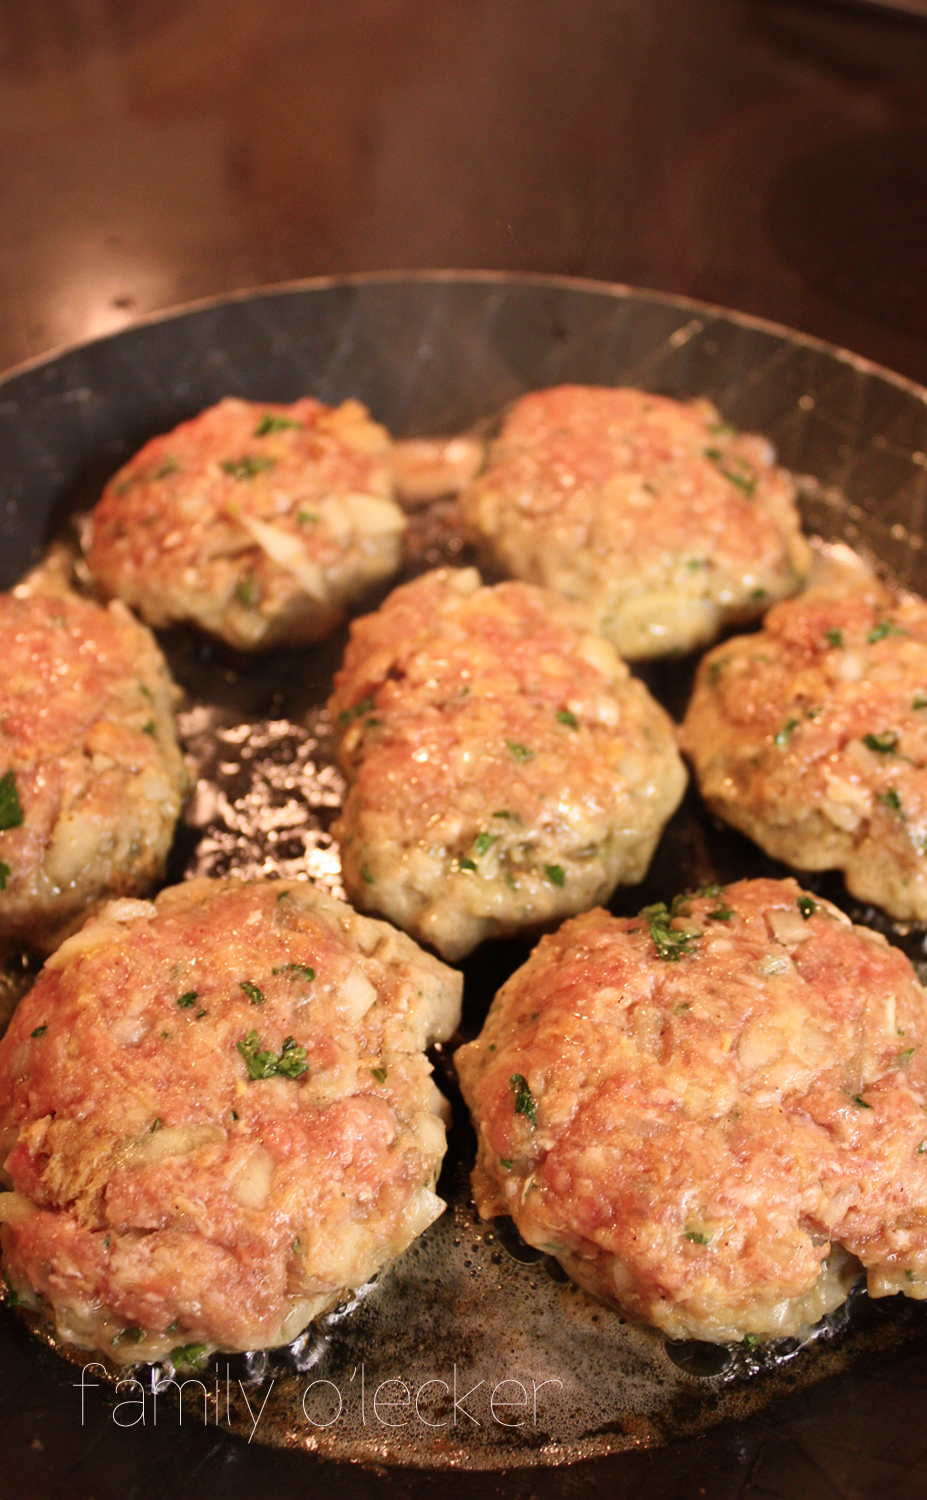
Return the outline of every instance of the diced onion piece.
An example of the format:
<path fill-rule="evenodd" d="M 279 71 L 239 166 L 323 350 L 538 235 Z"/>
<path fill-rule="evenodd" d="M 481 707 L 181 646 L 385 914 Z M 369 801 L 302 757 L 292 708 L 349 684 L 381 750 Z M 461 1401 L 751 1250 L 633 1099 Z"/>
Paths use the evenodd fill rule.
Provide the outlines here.
<path fill-rule="evenodd" d="M 407 523 L 404 513 L 392 500 L 361 493 L 348 493 L 343 498 L 343 504 L 356 530 L 367 536 L 394 535 L 404 531 Z"/>
<path fill-rule="evenodd" d="M 335 1000 L 338 1010 L 351 1025 L 359 1021 L 376 1001 L 377 991 L 359 967 L 353 967 L 340 985 Z"/>
<path fill-rule="evenodd" d="M 306 594 L 320 601 L 325 601 L 328 592 L 323 572 L 319 565 L 307 558 L 302 540 L 291 533 L 242 513 L 238 517 L 239 521 L 266 554 L 294 577 Z"/>

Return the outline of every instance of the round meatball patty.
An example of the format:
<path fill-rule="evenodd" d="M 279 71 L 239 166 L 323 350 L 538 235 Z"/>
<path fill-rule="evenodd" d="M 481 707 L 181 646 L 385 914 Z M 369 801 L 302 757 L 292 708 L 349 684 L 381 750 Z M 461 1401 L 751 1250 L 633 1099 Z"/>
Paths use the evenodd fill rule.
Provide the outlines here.
<path fill-rule="evenodd" d="M 496 996 L 480 1037 L 457 1051 L 456 1064 L 480 1142 L 472 1187 L 482 1216 L 510 1214 L 526 1241 L 549 1252 L 591 1294 L 674 1337 L 726 1341 L 794 1334 L 840 1303 L 862 1262 L 871 1294 L 927 1295 L 927 1000 L 906 957 L 790 881 L 756 880 L 710 890 L 619 920 L 600 909 L 568 922 L 541 943 Z"/>
<path fill-rule="evenodd" d="M 240 649 L 313 642 L 332 632 L 343 621 L 347 605 L 398 568 L 405 517 L 394 500 L 389 436 L 356 400 L 333 408 L 308 397 L 290 405 L 255 403 L 229 397 L 168 434 L 152 439 L 112 478 L 91 515 L 85 545 L 88 566 L 101 590 L 130 604 L 154 627 L 187 620 Z"/>
<path fill-rule="evenodd" d="M 432 1040 L 449 1036 L 459 1019 L 461 979 L 388 925 L 367 919 L 306 883 L 193 880 L 162 892 L 155 902 L 115 901 L 51 956 L 0 1043 L 0 1137 L 3 1180 L 12 1191 L 0 1195 L 3 1275 L 19 1297 L 46 1310 L 61 1336 L 123 1362 L 173 1357 L 176 1364 L 218 1347 L 231 1351 L 287 1343 L 347 1289 L 360 1285 L 435 1219 L 444 1206 L 432 1191 L 445 1148 L 445 1107 L 422 1049 Z"/>
<path fill-rule="evenodd" d="M 0 596 L 0 840 L 0 949 L 24 945 L 47 951 L 95 905 L 112 895 L 145 894 L 162 875 L 188 779 L 176 737 L 173 712 L 178 693 L 151 633 L 117 602 L 106 608 L 72 594 L 19 596 L 5 593 Z"/>
<path fill-rule="evenodd" d="M 795 592 L 810 567 L 810 551 L 800 531 L 793 479 L 774 463 L 770 444 L 761 437 L 735 432 L 706 400 L 683 402 L 641 391 L 569 385 L 527 394 L 514 403 L 490 452 L 487 468 L 460 497 L 464 515 L 497 563 L 513 576 L 549 587 L 584 604 L 623 657 L 636 660 L 687 651 L 712 641 L 723 626 L 756 618 L 771 601 Z"/>
<path fill-rule="evenodd" d="M 340 843 L 345 886 L 356 905 L 381 912 L 453 961 L 487 938 L 539 926 L 606 900 L 617 884 L 641 881 L 663 828 L 682 796 L 686 780 L 671 721 L 592 626 L 584 611 L 553 594 L 519 582 L 483 588 L 475 569 L 437 570 L 394 591 L 378 612 L 355 622 L 330 706 L 340 737 L 340 756 L 351 785 L 334 832 Z"/>
<path fill-rule="evenodd" d="M 713 812 L 754 839 L 767 853 L 801 870 L 842 869 L 849 892 L 899 918 L 927 922 L 927 604 L 912 597 L 902 598 L 875 584 L 848 592 L 815 591 L 771 609 L 761 632 L 721 644 L 701 662 L 681 738 L 695 768 L 701 793 Z"/>

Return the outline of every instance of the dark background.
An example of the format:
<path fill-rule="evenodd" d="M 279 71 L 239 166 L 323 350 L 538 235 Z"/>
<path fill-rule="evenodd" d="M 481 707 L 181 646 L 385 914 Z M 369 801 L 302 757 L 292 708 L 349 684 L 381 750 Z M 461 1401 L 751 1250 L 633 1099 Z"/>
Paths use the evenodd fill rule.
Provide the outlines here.
<path fill-rule="evenodd" d="M 337 273 L 441 267 L 567 273 L 686 294 L 790 324 L 927 382 L 927 0 L 892 6 L 788 0 L 0 0 L 0 369 L 188 301 L 249 287 Z M 914 1500 L 927 1495 L 927 1391 L 922 1358 L 891 1360 L 893 1382 L 910 1369 L 912 1402 L 895 1403 L 878 1360 L 854 1382 L 843 1431 L 835 1436 L 824 1386 L 790 1399 L 753 1424 L 728 1426 L 677 1449 L 656 1467 L 646 1453 L 553 1476 L 378 1476 L 171 1428 L 140 1441 L 105 1420 L 81 1429 L 76 1395 L 49 1412 L 49 1393 L 67 1385 L 56 1362 L 6 1322 L 0 1337 L 21 1358 L 22 1382 L 0 1391 L 21 1424 L 21 1441 L 0 1460 L 0 1496 L 18 1500 L 142 1500 L 165 1496 L 362 1495 L 424 1497 L 642 1496 L 649 1500 Z"/>
<path fill-rule="evenodd" d="M 441 267 L 560 272 L 685 293 L 789 323 L 927 381 L 927 0 L 896 7 L 779 0 L 4 0 L 0 7 L 0 369 L 55 347 L 120 328 L 140 315 L 225 291 L 329 273 Z"/>

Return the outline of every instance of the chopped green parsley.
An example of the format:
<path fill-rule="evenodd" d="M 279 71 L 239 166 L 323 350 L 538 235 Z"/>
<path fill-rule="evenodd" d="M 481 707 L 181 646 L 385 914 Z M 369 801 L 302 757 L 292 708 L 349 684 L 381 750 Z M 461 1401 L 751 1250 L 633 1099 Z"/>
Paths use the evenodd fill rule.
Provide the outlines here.
<path fill-rule="evenodd" d="M 561 888 L 565 886 L 566 875 L 563 867 L 555 864 L 544 865 L 544 872 L 547 879 L 556 887 Z"/>
<path fill-rule="evenodd" d="M 316 971 L 310 966 L 294 962 L 272 968 L 273 975 L 287 975 L 290 981 L 294 982 L 302 979 L 311 983 L 316 977 Z"/>
<path fill-rule="evenodd" d="M 5 891 L 7 887 L 7 882 L 12 872 L 11 867 L 4 862 L 0 860 L 0 891 Z"/>
<path fill-rule="evenodd" d="M 799 720 L 790 717 L 776 734 L 774 738 L 774 743 L 779 747 L 787 745 L 794 730 L 798 726 Z"/>
<path fill-rule="evenodd" d="M 895 753 L 899 737 L 894 731 L 885 731 L 879 734 L 868 733 L 862 737 L 864 745 L 872 751 L 883 754 L 890 754 Z"/>
<path fill-rule="evenodd" d="M 862 1108 L 871 1109 L 874 1107 L 866 1101 L 860 1094 L 852 1096 L 854 1102 Z"/>
<path fill-rule="evenodd" d="M 537 1122 L 536 1112 L 538 1107 L 524 1075 L 517 1073 L 510 1077 L 510 1088 L 515 1096 L 514 1111 L 516 1115 L 524 1115 L 529 1121 L 532 1126 L 536 1128 Z"/>
<path fill-rule="evenodd" d="M 868 632 L 867 639 L 868 644 L 874 644 L 892 635 L 904 636 L 909 633 L 889 618 L 883 618 Z"/>
<path fill-rule="evenodd" d="M 187 1345 L 175 1347 L 170 1354 L 170 1360 L 174 1366 L 200 1368 L 205 1364 L 208 1358 L 208 1347 L 199 1343 L 192 1343 Z"/>
<path fill-rule="evenodd" d="M 179 461 L 173 457 L 168 457 L 164 461 L 153 475 L 153 480 L 160 481 L 180 471 L 181 465 Z"/>
<path fill-rule="evenodd" d="M 522 764 L 534 758 L 534 751 L 523 744 L 516 742 L 506 741 L 507 748 L 514 758 Z"/>
<path fill-rule="evenodd" d="M 279 1057 L 271 1050 L 262 1050 L 257 1031 L 253 1030 L 235 1045 L 244 1060 L 249 1079 L 260 1080 L 278 1075 L 296 1079 L 308 1070 L 305 1049 L 290 1036 L 284 1040 Z"/>
<path fill-rule="evenodd" d="M 703 449 L 704 454 L 716 467 L 721 475 L 736 487 L 740 489 L 747 498 L 751 498 L 755 493 L 757 482 L 757 475 L 751 464 L 740 455 L 733 453 L 724 454 L 720 449 L 714 447 Z"/>
<path fill-rule="evenodd" d="M 501 835 L 493 835 L 484 831 L 477 835 L 475 842 L 475 847 L 477 855 L 481 857 L 485 855 L 493 844 L 500 839 Z"/>
<path fill-rule="evenodd" d="M 47 1030 L 47 1023 L 43 1023 L 35 1028 L 31 1033 L 31 1038 L 37 1038 L 42 1036 Z"/>
<path fill-rule="evenodd" d="M 710 1242 L 711 1236 L 699 1231 L 687 1229 L 685 1232 L 685 1238 L 690 1241 L 701 1246 L 707 1246 Z"/>
<path fill-rule="evenodd" d="M 809 896 L 803 895 L 796 899 L 796 904 L 799 911 L 804 920 L 808 920 L 813 915 L 817 909 L 817 903 Z"/>
<path fill-rule="evenodd" d="M 276 459 L 270 456 L 262 455 L 245 454 L 239 458 L 220 461 L 220 467 L 233 478 L 240 481 L 251 480 L 257 475 L 274 467 Z"/>
<path fill-rule="evenodd" d="M 470 872 L 475 872 L 478 868 L 476 864 L 472 859 L 466 858 L 461 858 L 458 862 L 459 869 Z"/>
<path fill-rule="evenodd" d="M 8 770 L 0 779 L 0 831 L 5 831 L 23 825 L 23 813 L 17 790 L 14 771 Z"/>
<path fill-rule="evenodd" d="M 385 1083 L 387 1076 L 387 1068 L 383 1067 L 373 1067 L 369 1070 L 377 1082 L 381 1083 Z"/>
<path fill-rule="evenodd" d="M 556 716 L 557 722 L 573 730 L 579 730 L 579 722 L 575 714 L 567 710 L 560 710 Z"/>
<path fill-rule="evenodd" d="M 883 793 L 878 794 L 877 801 L 882 804 L 887 806 L 902 817 L 904 816 L 902 803 L 898 792 L 894 787 L 890 787 Z"/>
<path fill-rule="evenodd" d="M 288 429 L 299 429 L 301 424 L 281 414 L 266 412 L 262 417 L 254 432 L 254 436 L 260 437 Z"/>
<path fill-rule="evenodd" d="M 178 997 L 177 1002 L 178 1007 L 183 1008 L 191 1008 L 198 998 L 198 994 L 195 990 L 191 990 L 184 993 Z"/>
<path fill-rule="evenodd" d="M 253 1005 L 257 1006 L 265 1003 L 265 997 L 262 991 L 254 984 L 250 980 L 239 981 L 239 987 L 249 999 Z"/>
<path fill-rule="evenodd" d="M 665 961 L 674 962 L 679 961 L 684 954 L 690 951 L 689 944 L 702 936 L 701 932 L 674 929 L 671 925 L 673 914 L 664 903 L 657 903 L 643 909 L 639 915 L 646 921 L 659 958 Z"/>

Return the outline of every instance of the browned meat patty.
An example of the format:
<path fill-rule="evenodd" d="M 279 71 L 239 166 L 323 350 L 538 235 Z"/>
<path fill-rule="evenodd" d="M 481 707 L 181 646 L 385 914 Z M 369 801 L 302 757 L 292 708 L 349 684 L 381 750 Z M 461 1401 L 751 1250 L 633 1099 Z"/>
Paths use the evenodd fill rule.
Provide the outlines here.
<path fill-rule="evenodd" d="M 624 658 L 639 659 L 686 651 L 713 641 L 723 626 L 757 617 L 770 602 L 796 591 L 810 566 L 810 551 L 801 534 L 793 479 L 774 464 L 771 446 L 761 437 L 735 432 L 707 401 L 684 402 L 636 390 L 567 385 L 525 395 L 514 403 L 490 452 L 488 466 L 460 498 L 464 514 L 496 562 L 514 576 L 551 588 L 584 604 Z"/>
<path fill-rule="evenodd" d="M 121 597 L 155 627 L 186 620 L 242 649 L 317 641 L 339 626 L 350 603 L 398 568 L 405 517 L 394 500 L 389 436 L 355 400 L 333 409 L 309 397 L 286 406 L 228 398 L 167 434 L 153 439 L 111 479 L 90 518 L 86 560 L 98 585 L 108 595 Z"/>
<path fill-rule="evenodd" d="M 235 1350 L 286 1343 L 346 1290 L 361 1284 L 436 1218 L 444 1206 L 432 1191 L 445 1148 L 445 1107 L 422 1049 L 451 1034 L 459 1017 L 461 979 L 388 925 L 367 919 L 305 883 L 194 880 L 162 892 L 155 903 L 116 901 L 53 954 L 0 1042 L 0 1157 L 7 1193 L 0 1194 L 0 1238 L 5 1279 L 20 1297 L 42 1307 L 63 1337 L 122 1362 L 163 1358 L 190 1345 Z"/>
<path fill-rule="evenodd" d="M 801 870 L 841 869 L 851 894 L 879 905 L 896 918 L 927 922 L 927 603 L 911 597 L 900 598 L 876 584 L 849 592 L 814 592 L 771 609 L 761 633 L 726 641 L 702 662 L 681 736 L 694 765 L 703 797 L 717 815 L 749 835 L 768 853 Z"/>
<path fill-rule="evenodd" d="M 345 885 L 356 906 L 382 913 L 449 959 L 459 959 L 483 939 L 549 923 L 607 899 L 617 884 L 641 881 L 664 825 L 680 801 L 686 781 L 671 722 L 575 604 L 521 582 L 483 588 L 476 570 L 438 570 L 396 590 L 377 613 L 356 621 L 330 705 L 350 786 L 335 833 L 340 842 Z"/>
<path fill-rule="evenodd" d="M 510 1215 L 527 1241 L 550 1252 L 592 1294 L 675 1337 L 725 1341 L 793 1334 L 841 1302 L 861 1262 L 872 1295 L 927 1296 L 927 1002 L 908 960 L 880 936 L 851 924 L 837 909 L 802 892 L 794 881 L 753 880 L 704 893 L 621 920 L 599 910 L 568 922 L 541 943 L 496 996 L 480 1037 L 457 1051 L 456 1064 L 480 1140 L 473 1192 L 482 1216 Z"/>
<path fill-rule="evenodd" d="M 89 911 L 109 896 L 146 893 L 162 875 L 188 778 L 175 734 L 173 710 L 178 693 L 152 635 L 118 602 L 106 608 L 71 594 L 24 596 L 0 594 L 0 833 L 0 949 L 23 945 L 48 950 Z"/>

